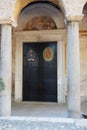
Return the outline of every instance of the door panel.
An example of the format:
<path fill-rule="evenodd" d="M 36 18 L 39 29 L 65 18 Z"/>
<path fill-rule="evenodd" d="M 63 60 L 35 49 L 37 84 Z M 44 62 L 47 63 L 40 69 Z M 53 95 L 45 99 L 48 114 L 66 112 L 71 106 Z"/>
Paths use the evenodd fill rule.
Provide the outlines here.
<path fill-rule="evenodd" d="M 23 100 L 26 101 L 42 101 L 57 102 L 57 46 L 56 42 L 43 42 L 41 43 L 24 43 L 23 46 Z M 45 53 L 43 53 L 46 48 L 48 49 L 46 53 L 48 53 L 45 55 L 49 58 L 50 53 L 49 49 L 50 47 L 52 51 L 51 53 L 53 54 L 53 58 L 49 61 L 46 61 L 48 60 L 43 57 L 46 57 L 42 55 Z"/>

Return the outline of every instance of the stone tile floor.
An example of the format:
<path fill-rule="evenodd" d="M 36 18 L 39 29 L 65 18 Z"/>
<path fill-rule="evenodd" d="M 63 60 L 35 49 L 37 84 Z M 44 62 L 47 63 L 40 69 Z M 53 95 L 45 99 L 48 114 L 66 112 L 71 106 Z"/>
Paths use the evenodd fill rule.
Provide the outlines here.
<path fill-rule="evenodd" d="M 87 120 L 81 119 L 80 120 L 76 119 L 59 118 L 48 118 L 44 117 L 46 118 L 34 117 L 0 117 L 0 130 L 87 130 Z"/>
<path fill-rule="evenodd" d="M 85 119 L 72 119 L 66 118 L 67 116 L 67 105 L 65 104 L 60 104 L 60 105 L 56 103 L 47 103 L 35 102 L 37 103 L 27 102 L 17 103 L 13 102 L 12 105 L 12 116 L 10 117 L 0 117 L 0 130 L 87 130 L 87 120 Z M 87 103 L 85 103 L 81 105 L 81 112 L 87 114 Z"/>

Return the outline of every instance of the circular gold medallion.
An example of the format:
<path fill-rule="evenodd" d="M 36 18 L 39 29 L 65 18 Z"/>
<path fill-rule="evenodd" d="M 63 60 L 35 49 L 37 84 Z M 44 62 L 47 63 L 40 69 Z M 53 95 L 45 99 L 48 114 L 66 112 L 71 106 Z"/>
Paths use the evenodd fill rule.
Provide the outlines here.
<path fill-rule="evenodd" d="M 43 56 L 44 60 L 48 62 L 52 60 L 54 56 L 54 53 L 52 48 L 50 47 L 46 47 L 43 52 Z"/>

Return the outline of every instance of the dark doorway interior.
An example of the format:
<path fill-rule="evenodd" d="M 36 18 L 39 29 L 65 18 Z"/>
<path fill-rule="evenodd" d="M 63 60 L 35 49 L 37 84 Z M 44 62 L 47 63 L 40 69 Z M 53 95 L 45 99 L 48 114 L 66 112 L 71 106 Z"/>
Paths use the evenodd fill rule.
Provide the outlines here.
<path fill-rule="evenodd" d="M 57 43 L 55 42 L 44 42 L 40 43 L 40 42 L 38 43 L 24 43 L 23 46 L 23 101 L 42 101 L 53 102 L 57 102 Z"/>

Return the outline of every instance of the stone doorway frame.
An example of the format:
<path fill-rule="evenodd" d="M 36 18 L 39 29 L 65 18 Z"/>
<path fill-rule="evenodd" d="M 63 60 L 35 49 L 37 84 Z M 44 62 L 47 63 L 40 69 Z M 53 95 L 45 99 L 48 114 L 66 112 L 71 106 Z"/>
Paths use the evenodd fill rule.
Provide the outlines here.
<path fill-rule="evenodd" d="M 22 100 L 23 95 L 22 97 L 23 82 L 22 84 L 23 78 L 23 43 L 26 42 L 36 42 L 57 41 L 57 69 L 58 67 L 57 72 L 57 102 L 60 103 L 64 103 L 65 101 L 65 91 L 64 74 L 65 60 L 64 56 L 65 52 L 64 53 L 65 49 L 64 50 L 65 42 L 65 37 L 66 31 L 65 29 L 62 29 L 58 30 L 52 30 L 36 31 L 23 31 L 15 32 L 16 40 L 16 45 L 15 62 L 15 101 L 17 102 L 21 102 Z"/>

